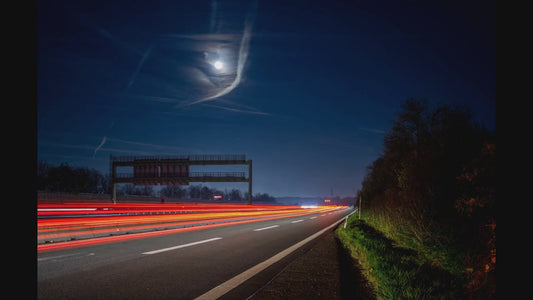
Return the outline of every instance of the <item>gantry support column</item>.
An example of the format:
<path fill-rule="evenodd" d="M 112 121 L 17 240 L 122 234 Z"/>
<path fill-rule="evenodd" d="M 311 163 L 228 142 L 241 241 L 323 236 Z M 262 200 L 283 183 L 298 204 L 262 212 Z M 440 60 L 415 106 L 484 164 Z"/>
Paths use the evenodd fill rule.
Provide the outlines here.
<path fill-rule="evenodd" d="M 248 199 L 250 206 L 252 203 L 252 160 L 247 160 L 249 172 L 248 179 Z"/>
<path fill-rule="evenodd" d="M 116 204 L 116 167 L 114 163 L 112 161 L 111 164 L 111 173 L 112 179 L 111 177 L 112 187 L 112 198 L 113 204 Z"/>

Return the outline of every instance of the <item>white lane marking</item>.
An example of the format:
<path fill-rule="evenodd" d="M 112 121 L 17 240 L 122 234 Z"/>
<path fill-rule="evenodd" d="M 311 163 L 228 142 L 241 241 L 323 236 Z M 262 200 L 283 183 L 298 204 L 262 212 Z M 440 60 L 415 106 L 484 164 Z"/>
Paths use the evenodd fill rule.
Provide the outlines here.
<path fill-rule="evenodd" d="M 205 240 L 199 241 L 181 245 L 171 247 L 155 250 L 142 253 L 148 255 L 155 254 L 163 252 L 187 247 L 205 243 L 217 240 L 222 239 L 221 237 L 215 237 L 217 238 L 213 238 Z"/>
<path fill-rule="evenodd" d="M 270 226 L 262 228 L 255 229 L 252 231 L 259 231 L 275 228 L 280 226 L 278 225 L 272 225 L 274 226 Z"/>
<path fill-rule="evenodd" d="M 314 216 L 309 219 L 314 219 L 318 217 Z"/>
<path fill-rule="evenodd" d="M 38 262 L 43 261 L 44 261 L 52 259 L 57 259 L 77 255 L 79 254 L 68 254 L 66 255 L 62 255 L 49 257 L 39 258 L 37 260 Z"/>
<path fill-rule="evenodd" d="M 70 258 L 77 257 L 92 256 L 96 254 L 92 253 L 71 253 L 73 254 L 68 254 L 55 256 L 39 258 L 36 260 L 39 262 L 50 260 L 56 260 L 65 258 L 70 257 Z"/>
<path fill-rule="evenodd" d="M 265 269 L 275 263 L 279 261 L 294 251 L 337 225 L 344 220 L 344 216 L 329 226 L 299 242 L 282 251 L 268 259 L 254 266 L 240 274 L 219 285 L 196 298 L 198 300 L 217 299 Z"/>
<path fill-rule="evenodd" d="M 321 216 L 326 216 L 326 214 L 322 214 Z"/>
<path fill-rule="evenodd" d="M 291 223 L 296 223 L 304 221 L 303 219 L 299 219 L 301 220 L 292 221 Z"/>

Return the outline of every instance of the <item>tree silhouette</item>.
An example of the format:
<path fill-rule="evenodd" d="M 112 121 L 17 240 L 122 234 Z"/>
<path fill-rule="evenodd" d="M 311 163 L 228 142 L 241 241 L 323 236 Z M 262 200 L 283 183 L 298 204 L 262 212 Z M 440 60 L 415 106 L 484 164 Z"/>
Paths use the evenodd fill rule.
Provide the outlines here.
<path fill-rule="evenodd" d="M 371 221 L 380 226 L 402 246 L 423 249 L 429 255 L 444 244 L 452 244 L 469 259 L 455 262 L 441 260 L 442 265 L 453 271 L 459 269 L 458 265 L 480 265 L 483 270 L 492 270 L 495 250 L 495 194 L 494 187 L 495 141 L 494 134 L 473 120 L 471 112 L 467 107 L 458 105 L 441 105 L 430 111 L 426 100 L 408 99 L 402 106 L 390 131 L 385 135 L 383 155 L 369 166 L 358 195 L 364 199 L 365 207 L 363 212 Z M 477 282 L 487 281 L 486 277 L 478 276 Z"/>

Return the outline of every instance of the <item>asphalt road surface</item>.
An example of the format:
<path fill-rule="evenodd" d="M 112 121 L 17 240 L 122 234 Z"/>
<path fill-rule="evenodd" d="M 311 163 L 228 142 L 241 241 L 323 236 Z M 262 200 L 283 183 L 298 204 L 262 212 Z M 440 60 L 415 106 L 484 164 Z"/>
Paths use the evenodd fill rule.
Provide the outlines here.
<path fill-rule="evenodd" d="M 213 298 L 245 299 L 262 287 L 307 248 L 311 247 L 318 236 L 334 229 L 335 225 L 353 210 L 347 209 L 339 209 L 332 212 L 221 227 L 212 228 L 83 247 L 42 253 L 38 253 L 38 299 L 192 299 L 198 298 L 207 299 Z"/>

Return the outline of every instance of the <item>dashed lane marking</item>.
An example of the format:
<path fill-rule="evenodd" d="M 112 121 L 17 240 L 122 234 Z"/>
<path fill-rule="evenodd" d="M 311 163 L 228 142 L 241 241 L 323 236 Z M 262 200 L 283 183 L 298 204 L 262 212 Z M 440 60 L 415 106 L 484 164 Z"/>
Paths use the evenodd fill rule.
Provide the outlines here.
<path fill-rule="evenodd" d="M 259 231 L 266 230 L 274 228 L 279 227 L 279 225 L 272 225 L 274 226 L 270 226 L 262 228 L 254 229 L 254 231 Z"/>
<path fill-rule="evenodd" d="M 199 241 L 181 245 L 171 247 L 155 250 L 142 253 L 143 254 L 148 255 L 160 253 L 162 252 L 174 250 L 187 247 L 210 242 L 222 239 L 221 237 L 215 237 L 217 238 L 213 238 L 205 240 Z"/>

